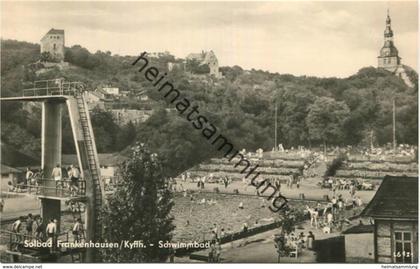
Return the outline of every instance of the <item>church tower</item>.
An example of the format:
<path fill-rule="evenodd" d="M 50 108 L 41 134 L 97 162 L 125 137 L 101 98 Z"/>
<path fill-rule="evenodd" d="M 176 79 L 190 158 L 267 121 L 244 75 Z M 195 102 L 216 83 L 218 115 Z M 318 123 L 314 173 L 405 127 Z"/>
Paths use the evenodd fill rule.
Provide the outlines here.
<path fill-rule="evenodd" d="M 398 51 L 396 47 L 394 46 L 393 37 L 393 32 L 391 28 L 391 19 L 389 15 L 389 9 L 388 12 L 386 20 L 386 27 L 384 33 L 384 44 L 381 50 L 380 51 L 380 56 L 378 56 L 378 66 L 379 68 L 383 68 L 391 72 L 395 72 L 400 65 L 401 63 L 401 59 L 398 55 Z"/>

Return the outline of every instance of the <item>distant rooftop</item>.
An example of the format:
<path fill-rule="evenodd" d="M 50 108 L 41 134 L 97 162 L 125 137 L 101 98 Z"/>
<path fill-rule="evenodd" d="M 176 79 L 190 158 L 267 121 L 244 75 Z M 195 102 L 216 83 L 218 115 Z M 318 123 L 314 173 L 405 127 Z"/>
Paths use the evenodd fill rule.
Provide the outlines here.
<path fill-rule="evenodd" d="M 374 226 L 372 225 L 363 225 L 358 224 L 360 225 L 353 226 L 342 232 L 344 234 L 357 234 L 368 233 L 372 233 L 374 229 Z"/>
<path fill-rule="evenodd" d="M 101 166 L 116 166 L 122 162 L 128 159 L 128 158 L 124 156 L 119 153 L 99 153 L 98 156 L 99 162 Z M 76 164 L 78 163 L 77 156 L 76 154 L 63 154 L 62 157 L 62 165 L 67 165 Z"/>
<path fill-rule="evenodd" d="M 0 161 L 2 165 L 5 165 L 11 167 L 39 166 L 40 164 L 40 160 L 34 156 L 29 155 L 26 153 L 21 152 L 16 150 L 14 146 L 3 143 L 1 143 L 1 159 Z"/>
<path fill-rule="evenodd" d="M 373 198 L 360 215 L 375 218 L 394 219 L 407 219 L 418 220 L 418 177 L 395 176 L 386 176 Z"/>
<path fill-rule="evenodd" d="M 21 171 L 12 167 L 2 164 L 1 163 L 0 168 L 1 174 L 17 173 L 21 172 Z"/>
<path fill-rule="evenodd" d="M 64 30 L 60 29 L 56 29 L 52 28 L 47 32 L 47 36 L 49 34 L 59 34 L 64 35 Z"/>

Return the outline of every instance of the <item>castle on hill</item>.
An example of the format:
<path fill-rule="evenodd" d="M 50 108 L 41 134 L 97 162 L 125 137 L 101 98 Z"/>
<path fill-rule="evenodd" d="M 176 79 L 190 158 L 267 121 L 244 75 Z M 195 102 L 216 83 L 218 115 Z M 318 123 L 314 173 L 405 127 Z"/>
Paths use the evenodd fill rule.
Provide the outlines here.
<path fill-rule="evenodd" d="M 217 78 L 221 78 L 221 74 L 219 71 L 219 67 L 218 60 L 215 54 L 212 50 L 208 51 L 203 51 L 200 53 L 190 53 L 186 58 L 186 60 L 194 60 L 198 61 L 201 65 L 208 65 L 210 71 L 209 73 Z"/>
<path fill-rule="evenodd" d="M 64 49 L 65 45 L 64 30 L 56 29 L 52 28 L 42 37 L 41 42 L 41 55 L 44 53 L 48 53 L 52 60 L 59 62 L 65 61 L 64 60 Z"/>

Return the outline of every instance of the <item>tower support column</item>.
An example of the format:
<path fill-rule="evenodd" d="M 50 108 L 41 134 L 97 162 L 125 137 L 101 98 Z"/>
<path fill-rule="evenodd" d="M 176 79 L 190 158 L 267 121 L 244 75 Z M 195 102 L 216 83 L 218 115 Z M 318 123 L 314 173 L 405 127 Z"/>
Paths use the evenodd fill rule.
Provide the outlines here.
<path fill-rule="evenodd" d="M 53 168 L 57 165 L 61 165 L 62 141 L 62 102 L 49 102 L 47 101 L 43 103 L 42 112 L 42 161 L 41 165 L 44 173 L 44 178 L 48 180 L 42 182 L 42 187 L 52 188 L 45 192 L 47 193 L 51 192 L 51 196 L 56 196 L 56 184 L 52 179 L 51 175 Z M 42 207 L 41 212 L 41 216 L 46 223 L 51 219 L 57 219 L 57 232 L 60 228 L 61 204 L 60 200 L 44 198 L 42 198 L 41 203 Z"/>

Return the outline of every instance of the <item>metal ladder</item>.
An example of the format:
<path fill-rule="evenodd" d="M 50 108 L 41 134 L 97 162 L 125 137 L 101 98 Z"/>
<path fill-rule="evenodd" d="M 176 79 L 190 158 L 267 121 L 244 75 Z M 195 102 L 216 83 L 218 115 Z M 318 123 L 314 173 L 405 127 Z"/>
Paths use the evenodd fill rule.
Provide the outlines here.
<path fill-rule="evenodd" d="M 95 217 L 95 238 L 100 238 L 101 236 L 102 228 L 99 211 L 100 211 L 102 204 L 102 191 L 99 172 L 99 166 L 96 160 L 96 157 L 94 137 L 89 125 L 88 109 L 81 91 L 77 91 L 75 96 L 77 103 L 84 141 L 84 149 L 79 150 L 85 150 L 87 158 L 89 174 L 92 181 L 94 185 L 94 200 L 96 212 Z"/>
<path fill-rule="evenodd" d="M 68 205 L 73 217 L 73 220 L 76 221 L 78 219 L 82 219 L 82 214 L 84 211 L 84 209 L 82 207 L 81 202 L 77 201 L 74 201 L 72 200 L 68 202 Z"/>

